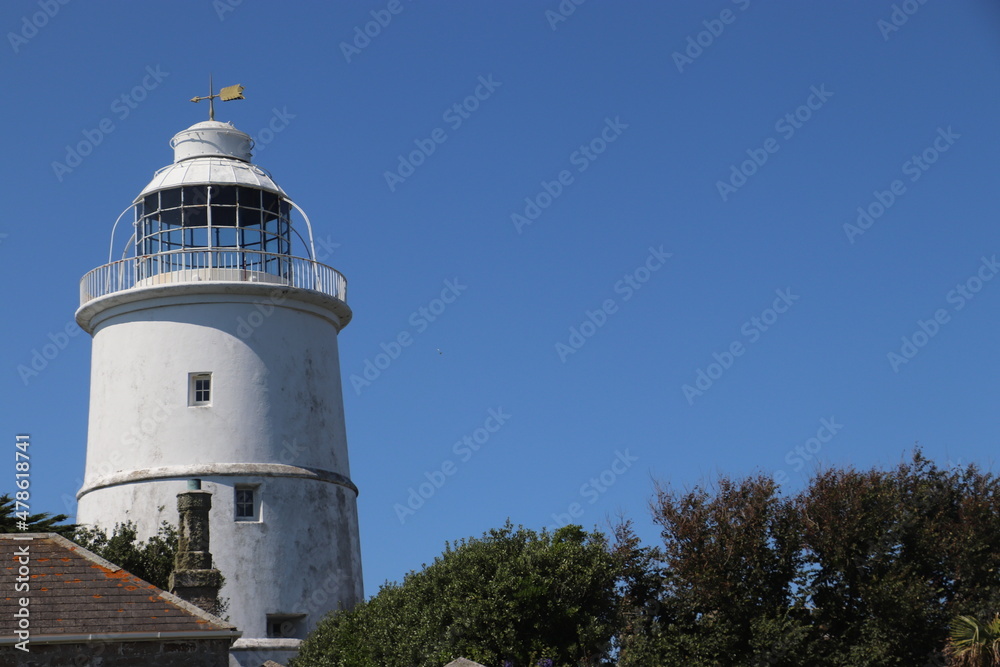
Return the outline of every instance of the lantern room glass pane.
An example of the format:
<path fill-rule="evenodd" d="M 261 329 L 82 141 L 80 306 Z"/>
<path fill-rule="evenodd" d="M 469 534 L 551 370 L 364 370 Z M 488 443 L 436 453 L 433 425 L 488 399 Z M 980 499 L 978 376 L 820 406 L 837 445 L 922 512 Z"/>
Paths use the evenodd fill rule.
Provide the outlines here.
<path fill-rule="evenodd" d="M 167 228 L 181 226 L 181 209 L 169 209 L 160 212 L 159 217 L 162 226 Z"/>
<path fill-rule="evenodd" d="M 261 191 L 254 188 L 244 187 L 240 187 L 238 190 L 238 202 L 241 207 L 247 207 L 259 209 L 261 205 Z"/>
<path fill-rule="evenodd" d="M 191 206 L 207 204 L 208 199 L 206 186 L 203 185 L 199 186 L 183 186 L 183 197 L 185 206 Z"/>
<path fill-rule="evenodd" d="M 211 204 L 236 205 L 237 199 L 236 186 L 211 186 Z"/>
<path fill-rule="evenodd" d="M 202 227 L 206 226 L 208 221 L 207 216 L 207 206 L 193 206 L 183 208 L 184 213 L 183 224 L 184 227 Z"/>
<path fill-rule="evenodd" d="M 233 262 L 246 268 L 252 263 L 256 269 L 283 276 L 288 271 L 287 260 L 253 255 L 260 252 L 285 255 L 291 252 L 290 204 L 277 194 L 252 187 L 229 185 L 187 185 L 149 194 L 137 205 L 137 228 L 136 251 L 138 255 L 150 255 L 187 249 L 195 250 L 215 247 L 231 250 L 225 256 L 227 262 Z M 182 253 L 169 258 L 160 258 L 158 272 L 193 268 L 202 265 L 213 266 L 208 254 Z M 246 249 L 248 254 L 232 254 L 232 249 Z"/>
<path fill-rule="evenodd" d="M 217 228 L 213 227 L 214 245 L 217 247 L 222 247 L 233 248 L 237 247 L 237 230 L 234 228 Z"/>
<path fill-rule="evenodd" d="M 172 189 L 160 191 L 160 208 L 162 209 L 175 208 L 181 206 L 181 188 L 174 188 Z"/>
<path fill-rule="evenodd" d="M 242 247 L 251 250 L 261 250 L 261 234 L 259 230 L 253 229 L 241 230 L 242 238 Z"/>
<path fill-rule="evenodd" d="M 203 248 L 208 246 L 208 231 L 206 227 L 195 227 L 186 229 L 185 240 L 187 247 L 196 247 Z"/>
<path fill-rule="evenodd" d="M 231 227 L 235 227 L 236 223 L 236 208 L 231 207 L 216 206 L 212 205 L 212 219 L 211 223 L 213 227 L 218 226 Z"/>
<path fill-rule="evenodd" d="M 271 214 L 276 215 L 280 214 L 279 197 L 273 193 L 267 192 L 262 192 L 262 202 L 261 209 Z"/>
<path fill-rule="evenodd" d="M 239 211 L 239 226 L 243 228 L 259 228 L 261 224 L 261 212 L 259 209 L 243 208 L 242 205 Z"/>
<path fill-rule="evenodd" d="M 174 230 L 162 232 L 160 236 L 161 243 L 165 251 L 176 250 L 182 248 L 183 232 L 180 228 Z"/>

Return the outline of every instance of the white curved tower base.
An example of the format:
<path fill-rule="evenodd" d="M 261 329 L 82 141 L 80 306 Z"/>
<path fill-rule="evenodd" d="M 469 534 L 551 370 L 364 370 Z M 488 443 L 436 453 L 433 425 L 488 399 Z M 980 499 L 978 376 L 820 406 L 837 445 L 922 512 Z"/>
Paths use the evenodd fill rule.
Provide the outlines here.
<path fill-rule="evenodd" d="M 211 551 L 225 581 L 219 597 L 229 602 L 228 617 L 244 634 L 234 651 L 234 664 L 260 666 L 267 658 L 285 664 L 297 645 L 329 611 L 352 607 L 363 597 L 355 485 L 350 481 L 336 334 L 351 311 L 339 299 L 318 292 L 263 284 L 206 282 L 139 287 L 93 300 L 78 311 L 78 322 L 94 336 L 87 469 L 79 499 L 78 522 L 112 529 L 117 522 L 134 521 L 142 540 L 155 534 L 161 522 L 178 523 L 176 495 L 184 491 L 188 479 L 201 478 L 203 489 L 214 493 L 210 515 Z M 191 375 L 211 375 L 210 402 L 201 406 L 193 399 Z M 240 491 L 252 490 L 253 506 L 239 507 Z"/>

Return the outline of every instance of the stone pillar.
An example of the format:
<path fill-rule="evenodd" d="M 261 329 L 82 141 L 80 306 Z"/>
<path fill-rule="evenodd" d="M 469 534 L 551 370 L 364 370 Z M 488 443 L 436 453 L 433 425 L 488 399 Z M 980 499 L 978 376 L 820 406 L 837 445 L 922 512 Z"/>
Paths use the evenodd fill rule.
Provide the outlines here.
<path fill-rule="evenodd" d="M 218 594 L 222 584 L 221 573 L 212 567 L 212 558 L 209 548 L 210 541 L 209 512 L 211 505 L 211 492 L 200 490 L 200 480 L 193 480 L 189 484 L 189 491 L 177 495 L 178 508 L 180 519 L 178 549 L 175 559 L 175 568 L 169 579 L 170 592 L 210 613 L 218 612 Z"/>

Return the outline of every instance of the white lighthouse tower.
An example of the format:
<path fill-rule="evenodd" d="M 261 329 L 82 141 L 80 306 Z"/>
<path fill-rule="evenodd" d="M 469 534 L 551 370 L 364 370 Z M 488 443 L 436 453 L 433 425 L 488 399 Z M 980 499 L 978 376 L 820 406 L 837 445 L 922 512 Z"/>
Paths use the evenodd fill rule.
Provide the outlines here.
<path fill-rule="evenodd" d="M 112 229 L 112 257 L 83 278 L 77 321 L 93 338 L 89 427 L 85 480 L 79 492 L 78 522 L 110 529 L 117 523 L 134 521 L 142 539 L 155 534 L 162 520 L 177 524 L 176 497 L 195 477 L 214 496 L 210 516 L 211 552 L 226 581 L 219 597 L 229 600 L 228 617 L 244 633 L 232 650 L 233 665 L 259 665 L 269 658 L 284 663 L 327 611 L 351 607 L 363 597 L 355 486 L 350 480 L 337 337 L 351 319 L 344 276 L 315 259 L 310 220 L 266 171 L 251 162 L 252 138 L 228 124 L 211 120 L 195 124 L 173 137 L 174 163 L 159 170 L 119 219 L 133 222 L 133 230 Z"/>

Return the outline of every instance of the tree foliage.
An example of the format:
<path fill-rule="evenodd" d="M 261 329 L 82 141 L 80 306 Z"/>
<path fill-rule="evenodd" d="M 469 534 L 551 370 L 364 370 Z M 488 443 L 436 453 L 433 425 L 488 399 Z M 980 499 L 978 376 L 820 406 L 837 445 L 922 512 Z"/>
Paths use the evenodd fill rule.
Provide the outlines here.
<path fill-rule="evenodd" d="M 380 667 L 391 666 L 438 667 L 461 656 L 489 665 L 516 667 L 539 664 L 566 665 L 601 665 L 608 656 L 617 622 L 616 559 L 602 533 L 586 533 L 578 526 L 568 526 L 551 533 L 515 528 L 508 522 L 503 528 L 489 531 L 480 539 L 471 538 L 446 547 L 445 552 L 430 565 L 407 575 L 402 584 L 386 583 L 376 595 L 353 610 L 330 615 L 305 642 L 293 667 Z"/>
<path fill-rule="evenodd" d="M 77 530 L 74 540 L 79 545 L 136 576 L 164 590 L 169 590 L 169 577 L 174 568 L 174 561 L 178 545 L 178 536 L 177 529 L 166 521 L 161 524 L 157 534 L 146 541 L 138 540 L 136 526 L 131 522 L 115 525 L 110 537 L 105 531 L 98 528 L 83 527 Z"/>
<path fill-rule="evenodd" d="M 330 615 L 306 642 L 294 667 L 438 667 L 461 655 L 492 667 L 533 666 L 550 659 L 555 667 L 617 664 L 622 667 L 926 667 L 998 664 L 1000 593 L 1000 479 L 972 465 L 942 469 L 918 452 L 890 470 L 829 469 L 815 474 L 801 491 L 786 496 L 770 477 L 721 478 L 709 486 L 683 490 L 658 485 L 651 507 L 661 533 L 660 545 L 642 546 L 628 520 L 615 526 L 613 541 L 573 526 L 550 534 L 506 527 L 449 547 L 433 564 L 408 575 L 401 584 L 389 584 L 353 611 Z"/>
<path fill-rule="evenodd" d="M 64 514 L 52 515 L 46 512 L 29 515 L 25 521 L 26 529 L 18 526 L 22 519 L 16 516 L 16 506 L 15 499 L 9 494 L 2 494 L 0 498 L 0 533 L 37 532 L 53 532 L 68 538 L 72 537 L 77 528 L 76 524 L 68 524 L 64 523 L 69 517 Z"/>
<path fill-rule="evenodd" d="M 784 498 L 770 478 L 753 477 L 737 481 L 721 478 L 712 492 L 698 488 L 688 492 L 658 489 L 653 516 L 661 526 L 664 545 L 657 603 L 647 609 L 646 628 L 636 635 L 625 634 L 619 665 L 703 665 L 918 666 L 942 664 L 951 620 L 960 614 L 991 618 L 1000 606 L 1000 480 L 972 466 L 943 470 L 917 452 L 911 460 L 889 471 L 836 469 L 819 473 L 794 497 Z"/>
<path fill-rule="evenodd" d="M 622 633 L 619 664 L 624 666 L 667 665 L 711 666 L 731 663 L 732 657 L 773 653 L 774 664 L 786 664 L 776 657 L 780 647 L 782 654 L 799 650 L 802 638 L 801 603 L 794 594 L 796 577 L 803 564 L 799 546 L 800 526 L 794 503 L 779 497 L 773 480 L 759 476 L 737 481 L 722 478 L 714 492 L 698 487 L 684 493 L 659 485 L 653 505 L 654 520 L 660 525 L 663 547 L 660 556 L 660 588 L 655 603 L 646 606 L 646 625 L 640 633 Z"/>

